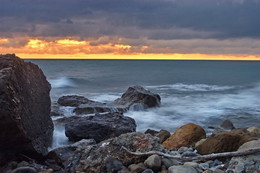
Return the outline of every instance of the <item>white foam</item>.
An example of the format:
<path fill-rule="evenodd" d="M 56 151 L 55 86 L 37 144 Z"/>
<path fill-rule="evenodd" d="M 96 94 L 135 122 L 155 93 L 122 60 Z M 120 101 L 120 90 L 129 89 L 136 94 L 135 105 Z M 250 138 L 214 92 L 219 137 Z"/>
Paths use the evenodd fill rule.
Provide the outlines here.
<path fill-rule="evenodd" d="M 61 78 L 54 79 L 50 79 L 49 81 L 51 84 L 52 88 L 64 88 L 71 87 L 75 87 L 75 83 L 70 79 L 67 77 L 59 77 Z"/>
<path fill-rule="evenodd" d="M 65 128 L 62 126 L 55 126 L 53 134 L 53 138 L 52 147 L 48 150 L 52 150 L 52 149 L 67 145 L 68 145 L 68 139 L 65 134 Z"/>
<path fill-rule="evenodd" d="M 121 95 L 117 93 L 107 93 L 97 94 L 97 93 L 94 95 L 89 97 L 91 98 L 89 99 L 100 102 L 105 102 L 105 103 L 114 101 L 116 99 L 120 97 L 121 97 Z"/>
<path fill-rule="evenodd" d="M 233 89 L 236 87 L 232 86 L 222 86 L 216 85 L 198 84 L 192 84 L 176 83 L 177 84 L 162 85 L 152 86 L 148 86 L 146 87 L 150 89 L 163 90 L 169 90 L 186 91 L 186 92 L 189 91 L 221 91 Z"/>

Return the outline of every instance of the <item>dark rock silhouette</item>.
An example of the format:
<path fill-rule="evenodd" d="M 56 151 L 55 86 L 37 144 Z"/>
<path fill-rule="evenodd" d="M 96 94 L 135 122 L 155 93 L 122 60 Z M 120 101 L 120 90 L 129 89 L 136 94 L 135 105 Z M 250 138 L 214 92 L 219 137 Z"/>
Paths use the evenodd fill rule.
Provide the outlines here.
<path fill-rule="evenodd" d="M 47 149 L 50 145 L 52 141 L 53 125 L 50 115 L 50 98 L 49 94 L 51 87 L 43 73 L 39 67 L 32 63 L 24 61 L 13 54 L 8 54 L 6 55 L 0 55 L 0 121 L 0 152 L 4 159 L 0 159 L 0 163 L 7 160 L 5 153 L 15 153 L 20 152 L 28 154 L 27 155 L 36 154 L 43 155 L 47 154 Z"/>
<path fill-rule="evenodd" d="M 135 120 L 129 117 L 124 116 L 122 113 L 118 113 L 117 112 L 113 113 L 101 114 L 97 114 L 94 116 L 80 117 L 71 121 L 66 124 L 65 125 L 65 133 L 67 137 L 68 137 L 70 141 L 78 141 L 82 139 L 93 139 L 97 142 L 98 142 L 114 137 L 118 136 L 124 133 L 133 132 L 137 129 L 136 128 Z"/>

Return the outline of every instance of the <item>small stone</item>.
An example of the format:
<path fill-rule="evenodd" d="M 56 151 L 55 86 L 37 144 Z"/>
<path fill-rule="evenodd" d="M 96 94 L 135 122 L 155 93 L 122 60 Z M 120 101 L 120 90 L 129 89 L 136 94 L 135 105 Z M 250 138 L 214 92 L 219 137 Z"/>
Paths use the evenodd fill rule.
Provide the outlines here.
<path fill-rule="evenodd" d="M 167 168 L 168 168 L 175 165 L 179 165 L 179 162 L 176 160 L 175 159 L 163 158 L 162 160 L 162 164 Z"/>
<path fill-rule="evenodd" d="M 236 129 L 235 128 L 233 124 L 230 120 L 224 120 L 221 124 L 220 126 L 225 129 L 228 130 Z"/>
<path fill-rule="evenodd" d="M 197 173 L 197 170 L 194 168 L 190 166 L 170 166 L 172 167 L 168 168 L 168 173 Z"/>
<path fill-rule="evenodd" d="M 38 173 L 54 173 L 54 170 L 52 169 L 48 169 L 40 172 Z"/>
<path fill-rule="evenodd" d="M 123 169 L 123 165 L 122 162 L 121 162 L 118 160 L 112 157 L 108 157 L 105 161 L 105 165 L 107 173 L 116 173 L 122 169 Z"/>
<path fill-rule="evenodd" d="M 152 169 L 147 169 L 142 172 L 143 173 L 154 173 Z"/>
<path fill-rule="evenodd" d="M 163 165 L 162 165 L 160 173 L 167 173 L 168 172 L 166 167 Z"/>
<path fill-rule="evenodd" d="M 27 166 L 23 166 L 25 167 L 20 167 L 13 170 L 12 173 L 38 173 L 38 172 L 35 168 Z"/>
<path fill-rule="evenodd" d="M 220 169 L 216 169 L 212 172 L 215 173 L 224 173 L 226 172 Z"/>
<path fill-rule="evenodd" d="M 181 146 L 178 150 L 178 152 L 183 153 L 189 150 L 189 148 L 184 146 L 182 148 Z"/>
<path fill-rule="evenodd" d="M 209 164 L 207 163 L 200 163 L 199 166 L 199 168 L 205 170 L 209 169 Z"/>
<path fill-rule="evenodd" d="M 213 173 L 213 171 L 211 170 L 207 170 L 202 173 Z"/>
<path fill-rule="evenodd" d="M 189 166 L 193 166 L 191 167 L 198 168 L 199 166 L 199 164 L 195 162 L 185 162 L 184 165 Z"/>
<path fill-rule="evenodd" d="M 161 165 L 161 158 L 157 155 L 153 155 L 151 156 L 146 159 L 144 163 L 147 167 L 153 169 L 151 170 L 155 170 L 155 171 L 160 169 Z"/>
<path fill-rule="evenodd" d="M 125 167 L 123 167 L 123 169 L 117 172 L 120 173 L 132 173 Z"/>
<path fill-rule="evenodd" d="M 145 169 L 146 171 L 146 168 L 144 164 L 144 163 L 141 162 L 141 163 L 136 164 L 132 164 L 128 167 L 132 173 L 133 172 L 140 173 L 144 171 Z"/>

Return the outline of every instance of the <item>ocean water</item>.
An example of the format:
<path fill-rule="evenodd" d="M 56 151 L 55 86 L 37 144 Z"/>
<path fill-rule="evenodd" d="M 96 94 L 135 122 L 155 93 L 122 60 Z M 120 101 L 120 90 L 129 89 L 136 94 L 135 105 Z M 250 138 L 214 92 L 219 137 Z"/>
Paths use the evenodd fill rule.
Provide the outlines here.
<path fill-rule="evenodd" d="M 130 111 L 125 113 L 125 115 L 134 118 L 137 124 L 137 131 L 144 131 L 149 128 L 157 130 L 164 129 L 168 130 L 172 132 L 177 128 L 183 125 L 191 122 L 203 126 L 207 131 L 209 126 L 213 126 L 218 127 L 223 120 L 228 119 L 232 121 L 236 128 L 254 126 L 260 126 L 260 62 L 254 61 L 167 61 L 133 60 L 26 60 L 37 64 L 42 69 L 52 86 L 51 94 L 51 98 L 53 102 L 63 95 L 75 94 L 84 96 L 95 101 L 107 102 L 112 101 L 119 97 L 126 91 L 129 86 L 140 85 L 149 90 L 161 96 L 161 107 L 142 111 Z M 63 108 L 66 116 L 72 115 L 71 109 Z M 61 135 L 56 133 L 57 137 Z"/>

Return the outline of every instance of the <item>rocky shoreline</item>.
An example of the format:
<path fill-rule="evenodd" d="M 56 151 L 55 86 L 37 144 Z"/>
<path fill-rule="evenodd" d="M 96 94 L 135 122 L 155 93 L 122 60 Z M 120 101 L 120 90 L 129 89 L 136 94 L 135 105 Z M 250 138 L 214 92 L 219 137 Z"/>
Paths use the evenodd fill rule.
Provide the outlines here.
<path fill-rule="evenodd" d="M 56 103 L 51 106 L 49 93 L 51 88 L 46 78 L 38 66 L 24 61 L 12 54 L 0 55 L 0 124 L 0 160 L 1 172 L 16 173 L 32 173 L 36 172 L 47 173 L 77 172 L 98 173 L 179 173 L 183 172 L 192 173 L 219 173 L 226 172 L 231 173 L 248 172 L 256 173 L 260 172 L 260 150 L 252 154 L 234 157 L 225 157 L 203 160 L 196 159 L 187 161 L 181 158 L 196 157 L 216 153 L 239 151 L 249 149 L 260 148 L 260 127 L 249 127 L 237 130 L 230 121 L 226 120 L 218 127 L 213 127 L 216 131 L 211 135 L 207 136 L 203 128 L 193 123 L 189 123 L 180 127 L 172 134 L 165 129 L 158 131 L 150 129 L 143 133 L 137 132 L 135 120 L 124 115 L 125 111 L 147 109 L 160 106 L 160 96 L 149 91 L 140 86 L 130 86 L 121 97 L 110 103 L 102 103 L 90 100 L 82 96 L 73 95 L 60 97 Z M 71 144 L 48 151 L 51 144 L 54 126 L 50 116 L 59 116 L 53 123 L 65 127 L 65 133 Z M 64 117 L 59 107 L 73 107 L 74 116 Z M 154 154 L 143 154 L 151 151 L 155 151 Z M 164 154 L 156 154 L 157 151 Z M 176 158 L 167 157 L 169 155 Z"/>

